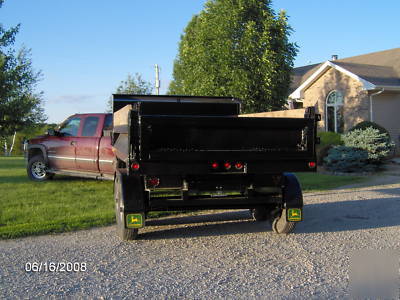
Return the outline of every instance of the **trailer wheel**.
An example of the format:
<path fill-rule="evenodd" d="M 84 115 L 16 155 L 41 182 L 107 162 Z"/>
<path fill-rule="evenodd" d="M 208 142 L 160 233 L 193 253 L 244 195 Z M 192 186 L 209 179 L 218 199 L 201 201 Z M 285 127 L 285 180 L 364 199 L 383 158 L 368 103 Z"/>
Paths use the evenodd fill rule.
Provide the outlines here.
<path fill-rule="evenodd" d="M 138 235 L 138 229 L 125 228 L 125 223 L 123 206 L 121 194 L 121 185 L 117 176 L 115 177 L 114 186 L 115 209 L 116 219 L 116 225 L 117 235 L 123 240 L 127 241 L 136 239 Z"/>
<path fill-rule="evenodd" d="M 250 209 L 251 217 L 252 215 L 253 220 L 258 221 L 265 221 L 269 219 L 270 217 L 270 209 L 269 211 L 266 207 L 262 207 L 260 208 Z"/>
<path fill-rule="evenodd" d="M 272 224 L 272 228 L 275 233 L 280 234 L 287 234 L 293 232 L 295 228 L 296 224 L 296 222 L 290 222 L 286 220 L 286 209 L 283 209 L 280 214 L 273 219 Z"/>

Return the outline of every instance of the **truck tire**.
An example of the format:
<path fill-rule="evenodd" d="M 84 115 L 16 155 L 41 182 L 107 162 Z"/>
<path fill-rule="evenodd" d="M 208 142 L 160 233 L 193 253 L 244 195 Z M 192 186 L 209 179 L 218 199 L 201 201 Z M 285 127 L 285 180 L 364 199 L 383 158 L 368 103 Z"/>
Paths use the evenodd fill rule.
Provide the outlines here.
<path fill-rule="evenodd" d="M 119 181 L 117 176 L 115 177 L 114 186 L 115 209 L 116 219 L 116 228 L 117 234 L 119 238 L 125 241 L 131 240 L 135 240 L 137 238 L 138 234 L 138 229 L 125 228 L 125 221 L 124 216 L 122 199 L 121 190 L 121 185 Z"/>
<path fill-rule="evenodd" d="M 47 169 L 47 165 L 42 155 L 37 155 L 33 157 L 28 161 L 27 170 L 27 174 L 28 176 L 31 180 L 40 182 L 45 181 L 52 178 L 54 174 L 48 172 Z"/>
<path fill-rule="evenodd" d="M 280 214 L 273 219 L 272 224 L 272 229 L 275 233 L 280 234 L 287 234 L 293 232 L 295 228 L 296 224 L 296 222 L 290 222 L 286 220 L 286 209 L 283 209 Z"/>
<path fill-rule="evenodd" d="M 258 221 L 265 221 L 269 219 L 270 217 L 270 209 L 269 211 L 266 207 L 262 207 L 260 208 L 250 209 L 251 215 L 253 219 L 253 220 Z"/>

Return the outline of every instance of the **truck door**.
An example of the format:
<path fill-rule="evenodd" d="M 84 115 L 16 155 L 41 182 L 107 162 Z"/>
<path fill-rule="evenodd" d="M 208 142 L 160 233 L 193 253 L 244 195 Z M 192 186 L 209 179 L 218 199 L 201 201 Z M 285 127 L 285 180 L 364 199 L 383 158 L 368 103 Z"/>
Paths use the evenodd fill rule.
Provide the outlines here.
<path fill-rule="evenodd" d="M 51 168 L 58 170 L 73 170 L 76 168 L 75 159 L 75 149 L 76 141 L 80 127 L 81 123 L 81 117 L 71 117 L 62 124 L 59 130 L 59 136 L 54 137 L 51 141 L 48 146 L 48 156 L 50 163 Z"/>
<path fill-rule="evenodd" d="M 77 139 L 76 148 L 76 163 L 77 171 L 94 172 L 99 172 L 98 165 L 99 142 L 101 135 L 100 116 L 89 116 L 84 117 L 83 121 L 82 130 L 80 135 Z"/>
<path fill-rule="evenodd" d="M 111 135 L 113 123 L 113 114 L 106 114 L 103 129 L 103 134 L 100 142 L 99 149 L 99 168 L 101 173 L 108 174 L 114 174 L 115 171 L 113 163 L 114 159 L 114 153 L 112 152 L 111 139 Z"/>

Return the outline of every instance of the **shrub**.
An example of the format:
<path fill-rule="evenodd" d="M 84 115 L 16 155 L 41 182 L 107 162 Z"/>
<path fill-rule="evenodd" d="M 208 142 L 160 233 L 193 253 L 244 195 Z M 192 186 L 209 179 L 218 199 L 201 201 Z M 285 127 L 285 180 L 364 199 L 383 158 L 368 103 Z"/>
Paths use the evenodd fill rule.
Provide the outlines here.
<path fill-rule="evenodd" d="M 364 130 L 367 128 L 371 127 L 376 129 L 379 130 L 380 133 L 386 133 L 390 140 L 390 135 L 388 131 L 383 127 L 376 123 L 369 121 L 362 121 L 350 129 L 349 132 L 359 129 Z"/>
<path fill-rule="evenodd" d="M 327 156 L 324 160 L 326 168 L 331 171 L 338 172 L 352 172 L 369 171 L 373 168 L 368 164 L 368 152 L 362 149 L 352 147 L 342 146 L 337 146 L 331 149 L 330 149 Z"/>
<path fill-rule="evenodd" d="M 324 159 L 328 154 L 329 150 L 333 148 L 335 146 L 333 145 L 328 145 L 320 146 L 322 145 L 317 145 L 316 149 L 317 163 L 319 165 L 323 165 Z"/>
<path fill-rule="evenodd" d="M 335 145 L 343 145 L 343 141 L 341 139 L 341 135 L 337 133 L 333 132 L 319 132 L 318 134 L 318 138 L 319 136 L 321 141 L 320 146 Z"/>
<path fill-rule="evenodd" d="M 317 160 L 318 165 L 322 165 L 323 164 L 323 160 L 327 155 L 329 150 L 335 146 L 339 145 L 343 145 L 343 141 L 341 139 L 341 135 L 337 133 L 331 132 L 320 132 L 319 131 L 318 136 L 322 142 L 317 146 L 316 150 Z"/>
<path fill-rule="evenodd" d="M 357 148 L 362 149 L 368 152 L 368 159 L 369 163 L 376 164 L 382 163 L 384 159 L 388 157 L 394 147 L 394 143 L 390 141 L 389 137 L 386 133 L 382 133 L 377 129 L 372 127 L 368 127 L 364 129 L 355 129 L 342 136 L 342 140 L 344 141 L 344 145 L 348 147 L 353 147 Z"/>

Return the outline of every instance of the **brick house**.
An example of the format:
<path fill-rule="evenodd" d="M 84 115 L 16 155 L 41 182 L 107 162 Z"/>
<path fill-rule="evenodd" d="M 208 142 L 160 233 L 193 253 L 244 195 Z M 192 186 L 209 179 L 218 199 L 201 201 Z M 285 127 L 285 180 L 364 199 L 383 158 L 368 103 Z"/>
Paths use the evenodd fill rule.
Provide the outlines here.
<path fill-rule="evenodd" d="M 295 117 L 303 116 L 305 110 L 301 107 L 314 106 L 322 118 L 318 129 L 322 131 L 345 132 L 358 123 L 366 120 L 375 122 L 387 129 L 396 145 L 397 155 L 400 151 L 400 47 L 389 50 L 376 52 L 358 56 L 340 59 L 335 56 L 330 60 L 322 63 L 295 68 L 291 88 L 288 104 L 289 110 L 263 113 L 254 115 L 278 117 L 282 116 Z"/>

